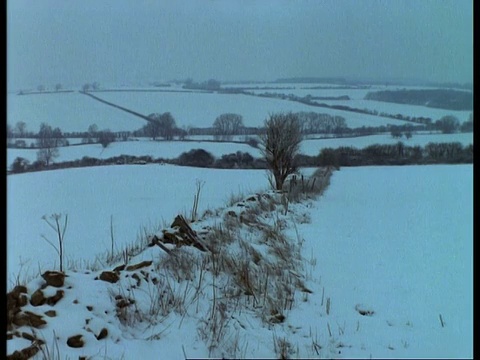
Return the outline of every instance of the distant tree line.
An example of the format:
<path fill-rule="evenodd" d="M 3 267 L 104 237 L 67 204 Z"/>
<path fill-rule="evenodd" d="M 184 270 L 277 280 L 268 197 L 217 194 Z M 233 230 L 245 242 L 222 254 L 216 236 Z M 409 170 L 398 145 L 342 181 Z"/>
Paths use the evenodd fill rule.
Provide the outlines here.
<path fill-rule="evenodd" d="M 199 83 L 200 82 L 194 82 L 193 79 L 189 78 L 189 79 L 185 80 L 183 87 L 185 89 L 192 89 L 199 90 L 214 91 L 218 90 L 222 87 L 220 81 L 213 79 Z"/>
<path fill-rule="evenodd" d="M 41 84 L 37 86 L 36 91 L 32 90 L 21 90 L 16 94 L 19 95 L 41 94 L 43 93 L 56 93 L 63 92 L 61 93 L 69 92 L 73 92 L 73 90 L 63 90 L 63 87 L 61 83 L 58 83 L 54 85 L 53 90 L 47 90 L 46 86 Z"/>
<path fill-rule="evenodd" d="M 86 83 L 82 85 L 81 90 L 83 92 L 96 91 L 100 89 L 100 85 L 98 82 L 94 81 L 93 83 Z"/>
<path fill-rule="evenodd" d="M 310 166 L 333 166 L 337 167 L 346 166 L 396 165 L 448 164 L 473 163 L 473 144 L 465 146 L 458 142 L 444 143 L 429 143 L 423 147 L 418 145 L 414 146 L 408 146 L 401 142 L 394 144 L 374 144 L 361 149 L 353 147 L 326 148 L 322 149 L 319 155 L 315 157 L 300 155 L 296 158 L 298 165 L 303 167 Z"/>
<path fill-rule="evenodd" d="M 387 102 L 425 106 L 435 108 L 439 108 L 451 110 L 473 110 L 473 93 L 471 92 L 446 89 L 420 89 L 418 90 L 390 90 L 371 92 L 367 93 L 365 97 L 366 100 L 373 100 Z"/>

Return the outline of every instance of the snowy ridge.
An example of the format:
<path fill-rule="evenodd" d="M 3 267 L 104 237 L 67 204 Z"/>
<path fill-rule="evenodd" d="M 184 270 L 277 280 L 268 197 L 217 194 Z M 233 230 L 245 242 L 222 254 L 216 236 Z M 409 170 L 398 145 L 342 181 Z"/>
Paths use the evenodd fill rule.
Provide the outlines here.
<path fill-rule="evenodd" d="M 190 223 L 191 228 L 208 246 L 208 251 L 203 252 L 191 246 L 178 246 L 167 242 L 175 227 L 148 236 L 164 240 L 163 247 L 151 246 L 136 254 L 124 254 L 123 261 L 101 271 L 67 271 L 64 283 L 61 287 L 64 294 L 53 306 L 48 299 L 55 294 L 56 289 L 41 279 L 36 279 L 27 284 L 28 303 L 21 308 L 20 314 L 30 312 L 40 315 L 47 323 L 37 328 L 13 325 L 7 346 L 9 354 L 31 345 L 21 334 L 25 332 L 44 343 L 35 358 L 62 358 L 66 356 L 93 358 L 136 358 L 140 354 L 149 359 L 157 358 L 160 350 L 163 357 L 174 359 L 189 357 L 270 357 L 286 355 L 295 350 L 287 340 L 293 331 L 285 322 L 289 313 L 301 300 L 306 301 L 310 293 L 301 255 L 302 239 L 285 237 L 284 230 L 308 221 L 308 205 L 301 203 L 289 203 L 287 195 L 271 191 L 260 194 L 254 194 L 225 208 L 206 212 L 201 220 Z M 47 300 L 44 304 L 35 300 L 33 294 L 40 291 Z M 79 348 L 67 344 L 73 338 L 80 341 Z M 44 315 L 53 309 L 56 313 L 51 317 Z"/>
<path fill-rule="evenodd" d="M 189 226 L 211 250 L 203 252 L 191 246 L 178 247 L 165 241 L 166 251 L 158 246 L 145 247 L 143 251 L 128 255 L 98 271 L 85 270 L 69 271 L 61 290 L 50 286 L 41 289 L 46 281 L 39 277 L 27 284 L 26 294 L 18 297 L 23 303 L 20 313 L 38 313 L 48 324 L 34 330 L 24 325 L 11 330 L 7 346 L 8 353 L 30 346 L 32 336 L 45 342 L 43 348 L 48 354 L 37 353 L 35 359 L 60 359 L 84 356 L 89 359 L 176 359 L 216 357 L 243 358 L 467 358 L 473 357 L 473 165 L 426 165 L 421 166 L 403 166 L 344 168 L 333 173 L 331 184 L 319 199 L 309 198 L 299 191 L 300 203 L 273 192 L 256 193 L 230 202 L 228 207 L 207 211 Z M 67 339 L 80 334 L 84 344 L 80 349 L 66 346 Z M 38 289 L 42 290 L 47 304 L 34 306 L 29 303 L 33 297 L 39 302 Z M 173 226 L 148 235 L 164 238 L 165 232 L 174 233 L 179 229 Z M 94 278 L 101 277 L 114 279 L 118 272 L 118 280 L 112 283 Z M 50 317 L 44 313 L 56 310 L 56 316 Z M 58 301 L 58 290 L 65 292 Z M 56 298 L 56 305 L 47 305 Z"/>

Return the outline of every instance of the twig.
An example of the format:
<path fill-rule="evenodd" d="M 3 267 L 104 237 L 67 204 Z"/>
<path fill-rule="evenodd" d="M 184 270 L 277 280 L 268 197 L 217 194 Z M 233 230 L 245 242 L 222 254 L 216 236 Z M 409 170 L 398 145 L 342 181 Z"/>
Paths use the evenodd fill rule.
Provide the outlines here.
<path fill-rule="evenodd" d="M 114 253 L 114 240 L 113 223 L 113 215 L 111 215 L 110 222 L 110 228 L 111 246 L 111 259 L 113 259 Z"/>
<path fill-rule="evenodd" d="M 152 243 L 155 245 L 157 245 L 168 254 L 171 255 L 171 250 L 168 249 L 155 234 L 152 239 Z"/>
<path fill-rule="evenodd" d="M 441 314 L 439 314 L 439 318 L 441 323 L 441 326 L 444 327 L 445 323 L 444 322 Z"/>

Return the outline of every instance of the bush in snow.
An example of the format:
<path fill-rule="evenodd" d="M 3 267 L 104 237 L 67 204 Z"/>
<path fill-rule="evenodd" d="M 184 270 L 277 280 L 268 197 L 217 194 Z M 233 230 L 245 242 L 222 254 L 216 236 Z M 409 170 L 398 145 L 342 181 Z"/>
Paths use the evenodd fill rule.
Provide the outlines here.
<path fill-rule="evenodd" d="M 29 164 L 29 161 L 26 159 L 21 157 L 17 157 L 14 161 L 10 167 L 10 168 L 13 173 L 18 173 L 26 171 L 27 168 Z"/>
<path fill-rule="evenodd" d="M 194 149 L 183 153 L 178 157 L 176 162 L 180 165 L 187 166 L 204 167 L 208 167 L 213 164 L 215 160 L 214 156 L 210 153 L 202 149 Z"/>

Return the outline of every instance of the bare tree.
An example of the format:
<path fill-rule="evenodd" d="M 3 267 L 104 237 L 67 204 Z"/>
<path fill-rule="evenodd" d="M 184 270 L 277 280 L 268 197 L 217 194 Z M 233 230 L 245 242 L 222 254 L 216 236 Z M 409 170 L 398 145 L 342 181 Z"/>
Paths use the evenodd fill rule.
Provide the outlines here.
<path fill-rule="evenodd" d="M 170 112 L 166 112 L 162 114 L 157 113 L 153 113 L 147 116 L 152 120 L 144 128 L 145 133 L 153 139 L 151 140 L 155 140 L 157 136 L 161 136 L 166 140 L 172 140 L 177 131 L 176 123 L 174 118 Z"/>
<path fill-rule="evenodd" d="M 473 132 L 473 115 L 472 111 L 469 115 L 468 120 L 462 123 L 461 127 L 460 125 L 460 130 L 463 132 Z"/>
<path fill-rule="evenodd" d="M 95 124 L 91 124 L 88 128 L 87 132 L 85 134 L 84 138 L 82 139 L 82 143 L 86 143 L 90 144 L 93 143 L 98 142 L 98 126 Z"/>
<path fill-rule="evenodd" d="M 145 134 L 152 138 L 152 140 L 156 140 L 156 139 L 160 134 L 161 123 L 160 120 L 162 115 L 158 113 L 153 113 L 149 115 L 148 116 L 151 120 L 144 127 Z"/>
<path fill-rule="evenodd" d="M 438 129 L 442 131 L 442 133 L 449 134 L 456 132 L 459 129 L 460 125 L 458 118 L 452 115 L 446 115 L 441 118 L 441 119 L 436 121 L 435 123 Z"/>
<path fill-rule="evenodd" d="M 13 130 L 10 124 L 7 121 L 7 137 L 13 137 Z"/>
<path fill-rule="evenodd" d="M 52 132 L 52 137 L 54 141 L 54 147 L 63 146 L 66 144 L 66 140 L 60 128 L 56 127 L 58 128 L 54 128 Z"/>
<path fill-rule="evenodd" d="M 57 253 L 59 257 L 60 266 L 60 270 L 62 273 L 64 269 L 63 265 L 64 257 L 64 243 L 65 233 L 67 228 L 68 222 L 68 214 L 65 214 L 63 225 L 61 224 L 61 220 L 63 216 L 62 214 L 51 214 L 48 218 L 45 214 L 42 218 L 47 224 L 56 233 L 58 242 L 58 247 L 44 235 L 41 235 L 44 240 L 54 248 Z"/>
<path fill-rule="evenodd" d="M 111 130 L 107 129 L 99 132 L 98 133 L 98 141 L 102 146 L 104 149 L 108 147 L 109 144 L 115 141 L 115 135 Z"/>
<path fill-rule="evenodd" d="M 161 115 L 160 120 L 160 135 L 166 140 L 172 140 L 175 132 L 176 126 L 175 120 L 171 113 L 170 112 L 166 112 Z"/>
<path fill-rule="evenodd" d="M 40 149 L 37 153 L 37 160 L 44 162 L 49 167 L 50 162 L 59 155 L 58 148 L 56 145 L 57 142 L 55 138 L 54 132 L 51 127 L 51 126 L 45 123 L 42 123 L 36 140 L 37 146 Z"/>
<path fill-rule="evenodd" d="M 242 116 L 237 114 L 231 113 L 225 113 L 218 116 L 214 122 L 213 126 L 216 134 L 215 137 L 222 140 L 226 141 L 227 140 L 231 140 L 233 135 L 238 134 L 241 127 L 243 127 L 243 120 Z"/>
<path fill-rule="evenodd" d="M 14 132 L 17 136 L 18 137 L 24 137 L 26 133 L 26 123 L 22 121 L 20 121 L 15 124 Z"/>
<path fill-rule="evenodd" d="M 282 190 L 284 182 L 289 175 L 294 173 L 297 169 L 294 163 L 294 156 L 298 153 L 300 144 L 302 140 L 301 130 L 298 116 L 291 112 L 285 113 L 272 114 L 265 122 L 265 132 L 260 135 L 261 145 L 261 150 L 266 160 L 269 169 L 275 181 L 275 189 Z"/>

